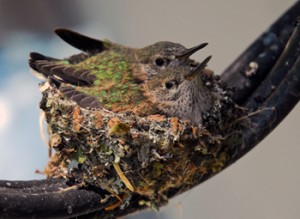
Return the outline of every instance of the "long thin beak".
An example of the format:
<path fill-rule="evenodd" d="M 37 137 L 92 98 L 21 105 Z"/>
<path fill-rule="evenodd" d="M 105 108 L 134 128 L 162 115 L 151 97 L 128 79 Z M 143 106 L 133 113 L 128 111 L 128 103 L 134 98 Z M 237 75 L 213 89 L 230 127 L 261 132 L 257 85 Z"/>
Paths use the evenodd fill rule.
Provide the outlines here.
<path fill-rule="evenodd" d="M 187 59 L 193 54 L 199 50 L 203 48 L 209 44 L 207 43 L 203 43 L 201 44 L 200 44 L 196 46 L 189 49 L 187 49 L 180 54 L 178 54 L 177 53 L 176 58 L 183 60 L 186 60 Z"/>
<path fill-rule="evenodd" d="M 201 62 L 196 68 L 192 70 L 188 73 L 183 77 L 187 80 L 192 80 L 195 76 L 203 71 L 203 70 L 207 65 L 207 64 L 210 60 L 212 56 L 209 56 Z"/>

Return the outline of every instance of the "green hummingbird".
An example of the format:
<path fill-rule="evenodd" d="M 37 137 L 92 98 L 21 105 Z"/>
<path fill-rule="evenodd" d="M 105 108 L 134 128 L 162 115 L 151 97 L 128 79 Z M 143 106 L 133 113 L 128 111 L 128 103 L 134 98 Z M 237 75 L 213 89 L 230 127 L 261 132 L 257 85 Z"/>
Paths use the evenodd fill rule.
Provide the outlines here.
<path fill-rule="evenodd" d="M 207 60 L 200 64 L 191 59 L 190 56 L 207 45 L 207 42 L 188 49 L 180 44 L 166 41 L 158 42 L 140 49 L 127 47 L 107 40 L 100 40 L 88 37 L 70 30 L 60 28 L 55 30 L 55 33 L 65 41 L 83 52 L 64 59 L 58 59 L 42 55 L 34 52 L 30 54 L 29 65 L 34 71 L 38 75 L 48 79 L 50 84 L 54 85 L 68 98 L 74 101 L 80 106 L 86 108 L 99 108 L 103 107 L 114 112 L 124 112 L 129 111 L 139 115 L 146 115 L 157 110 L 155 102 L 151 100 L 149 90 L 144 90 L 152 86 L 144 86 L 148 81 L 151 85 L 152 78 L 156 78 L 160 75 L 175 74 L 176 69 L 180 67 L 184 72 L 199 71 L 199 67 L 206 65 Z M 158 92 L 151 96 L 156 97 Z M 157 104 L 162 107 L 165 104 Z"/>

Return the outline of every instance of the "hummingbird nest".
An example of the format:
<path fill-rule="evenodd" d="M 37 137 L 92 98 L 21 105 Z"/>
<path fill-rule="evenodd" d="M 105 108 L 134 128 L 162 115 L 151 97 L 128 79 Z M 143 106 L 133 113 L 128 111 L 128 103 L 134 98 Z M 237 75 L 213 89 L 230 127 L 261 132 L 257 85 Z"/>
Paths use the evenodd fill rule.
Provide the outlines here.
<path fill-rule="evenodd" d="M 175 117 L 169 118 L 163 115 L 151 115 L 143 117 L 136 116 L 131 113 L 116 113 L 103 109 L 90 109 L 82 108 L 66 97 L 53 85 L 48 82 L 42 83 L 42 92 L 43 96 L 39 107 L 44 111 L 48 125 L 49 138 L 49 146 L 56 151 L 52 156 L 45 171 L 48 176 L 56 178 L 61 177 L 69 179 L 74 185 L 99 187 L 108 191 L 113 196 L 117 197 L 121 201 L 111 208 L 119 207 L 121 210 L 127 206 L 133 194 L 140 194 L 140 204 L 156 208 L 166 203 L 169 192 L 175 189 L 184 191 L 196 185 L 194 181 L 220 171 L 226 165 L 228 148 L 224 147 L 224 127 L 232 117 L 235 105 L 231 102 L 230 91 L 224 88 L 215 76 L 205 76 L 204 80 L 205 84 L 212 92 L 215 98 L 214 105 L 210 111 L 202 115 L 203 119 L 203 125 L 194 126 L 188 121 L 182 121 Z M 105 202 L 107 198 L 100 202 Z"/>

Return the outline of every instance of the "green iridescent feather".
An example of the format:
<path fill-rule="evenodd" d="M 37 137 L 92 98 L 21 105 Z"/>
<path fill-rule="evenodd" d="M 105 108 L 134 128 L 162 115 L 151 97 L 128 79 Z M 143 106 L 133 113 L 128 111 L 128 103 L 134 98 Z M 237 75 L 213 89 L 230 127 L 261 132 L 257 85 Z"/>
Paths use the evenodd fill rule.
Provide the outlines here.
<path fill-rule="evenodd" d="M 85 87 L 74 86 L 77 90 L 87 94 L 93 96 L 97 97 L 100 103 L 108 110 L 121 111 L 134 108 L 135 105 L 139 104 L 139 102 L 143 97 L 140 85 L 134 82 L 132 73 L 133 63 L 129 61 L 129 57 L 119 53 L 112 51 L 105 51 L 89 58 L 84 61 L 74 65 L 69 64 L 76 69 L 85 69 L 90 70 L 92 74 L 96 76 L 93 86 Z"/>

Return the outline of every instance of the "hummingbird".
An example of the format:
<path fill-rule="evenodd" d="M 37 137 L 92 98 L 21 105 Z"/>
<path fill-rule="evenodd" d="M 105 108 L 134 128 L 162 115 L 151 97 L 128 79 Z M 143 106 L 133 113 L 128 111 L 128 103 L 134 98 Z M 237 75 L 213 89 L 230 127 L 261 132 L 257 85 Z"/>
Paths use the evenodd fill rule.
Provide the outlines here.
<path fill-rule="evenodd" d="M 63 59 L 57 59 L 34 52 L 30 53 L 29 65 L 37 75 L 47 79 L 51 84 L 55 86 L 68 98 L 74 101 L 80 106 L 84 108 L 98 109 L 103 107 L 114 112 L 124 112 L 129 111 L 139 115 L 145 115 L 156 111 L 165 106 L 171 93 L 165 95 L 160 91 L 160 87 L 154 87 L 155 81 L 160 81 L 163 76 L 167 77 L 178 74 L 181 78 L 176 86 L 180 87 L 178 95 L 185 95 L 181 89 L 185 86 L 180 85 L 183 79 L 180 70 L 175 70 L 180 67 L 181 71 L 186 72 L 198 72 L 200 67 L 207 65 L 207 60 L 199 64 L 190 58 L 190 56 L 207 45 L 207 43 L 203 43 L 188 49 L 181 44 L 165 41 L 158 42 L 143 48 L 131 48 L 106 40 L 98 40 L 67 29 L 59 28 L 54 32 L 66 42 L 83 52 Z M 174 115 L 181 107 L 172 110 L 166 114 Z M 152 91 L 148 89 L 151 87 L 156 88 Z M 160 93 L 166 97 L 159 97 Z M 174 92 L 172 87 L 169 92 Z M 159 99 L 161 103 L 157 104 Z"/>
<path fill-rule="evenodd" d="M 144 95 L 148 97 L 148 98 L 160 113 L 170 117 L 176 117 L 182 120 L 189 120 L 194 125 L 201 124 L 202 120 L 202 114 L 210 110 L 214 103 L 214 96 L 212 90 L 207 87 L 202 79 L 203 74 L 210 75 L 210 70 L 204 69 L 211 58 L 211 56 L 209 56 L 195 68 L 187 71 L 187 69 L 183 66 L 176 69 L 169 68 L 160 74 L 157 75 L 143 84 L 144 91 Z"/>

